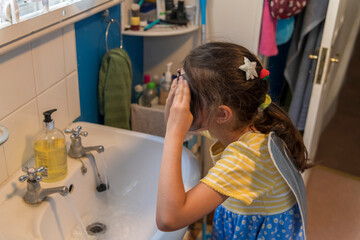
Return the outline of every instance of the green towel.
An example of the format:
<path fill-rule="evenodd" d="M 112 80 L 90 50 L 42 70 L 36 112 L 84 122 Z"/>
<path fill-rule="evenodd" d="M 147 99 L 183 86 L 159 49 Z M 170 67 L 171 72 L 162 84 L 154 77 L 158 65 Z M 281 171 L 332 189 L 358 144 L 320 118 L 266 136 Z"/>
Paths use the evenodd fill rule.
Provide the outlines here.
<path fill-rule="evenodd" d="M 124 49 L 117 48 L 109 51 L 104 54 L 99 72 L 98 93 L 98 97 L 99 111 L 100 115 L 104 117 L 104 125 L 126 129 L 130 129 L 131 99 L 132 73 L 132 68 L 130 58 Z"/>

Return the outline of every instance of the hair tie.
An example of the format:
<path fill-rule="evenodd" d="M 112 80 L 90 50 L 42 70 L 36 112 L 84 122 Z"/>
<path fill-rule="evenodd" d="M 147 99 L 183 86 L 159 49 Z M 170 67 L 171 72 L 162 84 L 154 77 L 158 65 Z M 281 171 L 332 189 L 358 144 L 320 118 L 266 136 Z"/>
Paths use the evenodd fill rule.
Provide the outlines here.
<path fill-rule="evenodd" d="M 267 94 L 266 93 L 265 101 L 258 107 L 261 108 L 263 110 L 264 110 L 270 105 L 272 101 L 270 96 Z"/>
<path fill-rule="evenodd" d="M 270 72 L 264 68 L 263 68 L 260 73 L 260 79 L 264 80 L 268 80 Z"/>

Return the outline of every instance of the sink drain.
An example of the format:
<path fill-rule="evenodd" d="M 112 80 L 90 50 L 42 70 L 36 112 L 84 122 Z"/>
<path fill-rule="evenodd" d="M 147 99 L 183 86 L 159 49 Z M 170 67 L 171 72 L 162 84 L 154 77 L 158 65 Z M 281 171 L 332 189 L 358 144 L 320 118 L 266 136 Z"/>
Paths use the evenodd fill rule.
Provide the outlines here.
<path fill-rule="evenodd" d="M 88 234 L 92 236 L 96 236 L 101 235 L 105 233 L 107 228 L 106 225 L 98 222 L 94 223 L 93 223 L 89 225 L 88 225 L 86 229 Z"/>

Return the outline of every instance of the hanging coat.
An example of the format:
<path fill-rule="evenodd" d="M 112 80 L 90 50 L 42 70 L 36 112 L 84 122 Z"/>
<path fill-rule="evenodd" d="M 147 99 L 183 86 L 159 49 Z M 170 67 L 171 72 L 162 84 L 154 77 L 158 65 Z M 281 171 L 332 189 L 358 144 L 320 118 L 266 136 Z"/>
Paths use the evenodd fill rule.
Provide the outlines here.
<path fill-rule="evenodd" d="M 321 42 L 323 29 L 326 15 L 327 12 L 328 0 L 318 0 L 314 1 L 309 1 L 304 11 L 300 14 L 296 20 L 296 24 L 288 55 L 286 66 L 284 73 L 285 78 L 289 85 L 291 91 L 293 95 L 289 110 L 289 115 L 295 126 L 301 131 L 305 129 L 307 114 L 309 106 L 316 66 L 316 62 L 308 58 L 309 54 L 313 54 L 314 50 L 318 50 Z"/>

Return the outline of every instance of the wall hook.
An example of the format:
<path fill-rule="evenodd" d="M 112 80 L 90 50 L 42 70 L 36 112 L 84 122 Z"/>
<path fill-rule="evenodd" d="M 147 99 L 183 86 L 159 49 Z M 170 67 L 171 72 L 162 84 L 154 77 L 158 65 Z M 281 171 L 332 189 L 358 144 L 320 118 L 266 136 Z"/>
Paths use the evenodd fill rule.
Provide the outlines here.
<path fill-rule="evenodd" d="M 107 19 L 109 16 L 109 10 L 107 9 L 105 10 L 104 10 L 102 14 L 104 21 L 104 22 L 108 23 L 109 21 Z"/>

